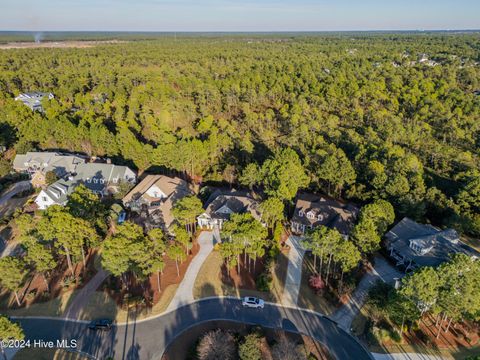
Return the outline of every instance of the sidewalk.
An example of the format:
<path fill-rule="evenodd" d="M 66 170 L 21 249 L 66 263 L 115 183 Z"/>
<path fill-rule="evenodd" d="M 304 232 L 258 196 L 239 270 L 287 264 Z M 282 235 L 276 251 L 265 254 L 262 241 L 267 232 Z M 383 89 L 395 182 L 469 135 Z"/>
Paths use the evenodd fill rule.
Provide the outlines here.
<path fill-rule="evenodd" d="M 290 247 L 288 258 L 289 259 L 286 278 L 283 296 L 282 294 L 281 304 L 285 306 L 291 306 L 296 307 L 302 278 L 302 266 L 305 250 L 300 243 L 302 239 L 301 237 L 290 235 L 286 242 Z"/>
<path fill-rule="evenodd" d="M 335 321 L 346 331 L 350 331 L 351 325 L 353 320 L 359 312 L 361 308 L 364 304 L 367 298 L 370 288 L 379 280 L 393 285 L 395 281 L 394 278 L 401 278 L 405 275 L 391 265 L 390 265 L 386 259 L 379 255 L 375 256 L 375 265 L 373 269 L 364 275 L 356 289 L 350 298 L 349 302 L 338 309 L 330 318 Z"/>
<path fill-rule="evenodd" d="M 211 232 L 203 231 L 198 238 L 198 243 L 200 247 L 200 250 L 190 263 L 185 275 L 167 309 L 167 312 L 194 301 L 193 293 L 193 289 L 197 275 L 198 274 L 203 263 L 213 250 L 214 244 L 220 240 L 220 235 L 218 229 L 215 229 Z"/>

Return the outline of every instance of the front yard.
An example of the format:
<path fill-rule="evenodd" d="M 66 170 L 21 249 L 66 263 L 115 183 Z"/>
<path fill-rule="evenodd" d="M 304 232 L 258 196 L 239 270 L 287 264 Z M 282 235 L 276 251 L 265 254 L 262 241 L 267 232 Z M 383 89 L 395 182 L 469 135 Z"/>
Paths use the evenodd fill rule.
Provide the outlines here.
<path fill-rule="evenodd" d="M 213 296 L 233 296 L 237 297 L 250 296 L 255 296 L 270 301 L 275 301 L 279 302 L 283 292 L 288 262 L 286 255 L 281 252 L 275 259 L 271 279 L 270 291 L 258 291 L 255 285 L 255 276 L 249 278 L 245 269 L 241 269 L 241 279 L 236 273 L 235 269 L 231 270 L 230 277 L 226 270 L 222 258 L 219 252 L 214 250 L 207 258 L 201 268 L 196 278 L 193 293 L 195 299 L 198 299 Z"/>
<path fill-rule="evenodd" d="M 328 315 L 332 314 L 341 304 L 337 298 L 329 291 L 324 289 L 322 293 L 317 293 L 309 286 L 309 279 L 314 271 L 314 262 L 313 257 L 310 252 L 306 252 L 302 264 L 302 279 L 297 304 L 299 307 L 311 309 L 323 314 Z"/>
<path fill-rule="evenodd" d="M 352 334 L 358 337 L 363 343 L 367 345 L 370 351 L 378 353 L 419 353 L 439 356 L 443 359 L 464 359 L 470 356 L 480 356 L 480 336 L 478 327 L 470 323 L 460 323 L 451 326 L 447 333 L 443 329 L 438 334 L 438 328 L 435 323 L 435 318 L 431 315 L 427 314 L 416 324 L 404 328 L 404 333 L 400 334 L 400 325 L 394 324 L 383 310 L 378 309 L 367 300 L 360 312 L 354 319 L 352 323 Z"/>

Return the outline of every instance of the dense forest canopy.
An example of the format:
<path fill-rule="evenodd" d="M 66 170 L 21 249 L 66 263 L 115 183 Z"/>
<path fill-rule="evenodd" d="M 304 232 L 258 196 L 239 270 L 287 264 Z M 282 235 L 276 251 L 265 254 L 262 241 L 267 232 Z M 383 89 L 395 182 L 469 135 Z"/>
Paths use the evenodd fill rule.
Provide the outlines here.
<path fill-rule="evenodd" d="M 244 35 L 165 38 L 100 45 L 81 49 L 22 49 L 0 50 L 0 142 L 18 152 L 34 149 L 57 149 L 111 157 L 134 166 L 141 171 L 157 166 L 184 172 L 196 180 L 217 181 L 264 187 L 282 181 L 281 174 L 290 177 L 295 173 L 304 188 L 362 202 L 385 198 L 393 203 L 397 215 L 407 215 L 420 220 L 427 216 L 434 223 L 453 226 L 472 234 L 480 234 L 480 94 L 480 37 L 476 34 L 370 34 L 274 36 Z M 45 113 L 35 112 L 14 99 L 22 91 L 51 91 L 56 99 L 44 101 Z M 280 164 L 287 147 L 299 156 L 288 152 L 288 164 Z M 297 173 L 298 159 L 307 177 Z M 11 151 L 4 154 L 3 162 L 8 161 Z M 264 170 L 277 169 L 273 176 Z"/>

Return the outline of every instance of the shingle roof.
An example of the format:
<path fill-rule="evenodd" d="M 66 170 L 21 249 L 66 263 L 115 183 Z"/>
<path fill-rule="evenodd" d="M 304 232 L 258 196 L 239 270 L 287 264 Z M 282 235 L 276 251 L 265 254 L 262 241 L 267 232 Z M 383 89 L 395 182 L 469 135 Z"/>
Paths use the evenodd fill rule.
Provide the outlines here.
<path fill-rule="evenodd" d="M 126 177 L 127 172 L 132 171 L 127 167 L 118 165 L 103 163 L 85 163 L 77 166 L 75 175 L 73 180 L 83 182 L 91 191 L 101 191 L 111 182 L 116 182 Z"/>
<path fill-rule="evenodd" d="M 297 197 L 295 210 L 291 220 L 294 222 L 300 223 L 309 226 L 316 227 L 321 225 L 337 229 L 341 234 L 348 235 L 351 230 L 358 215 L 359 209 L 355 206 L 351 204 L 345 204 L 339 201 L 323 195 L 317 195 L 304 193 L 300 193 Z M 310 218 L 306 215 L 310 212 L 314 217 Z"/>
<path fill-rule="evenodd" d="M 25 154 L 16 155 L 13 164 L 14 169 L 18 171 L 35 170 L 39 170 L 45 173 L 49 171 L 54 170 L 59 177 L 66 175 L 64 174 L 75 172 L 77 165 L 85 163 L 85 159 L 77 155 L 63 154 L 55 152 L 28 152 Z"/>
<path fill-rule="evenodd" d="M 257 220 L 261 221 L 261 215 L 258 202 L 246 193 L 233 190 L 233 191 L 221 194 L 221 191 L 217 191 L 212 194 L 206 204 L 206 208 L 205 213 L 212 218 L 228 220 L 230 214 L 219 210 L 222 210 L 227 208 L 234 213 L 239 213 L 250 212 Z"/>
<path fill-rule="evenodd" d="M 149 197 L 146 193 L 152 186 L 157 186 L 166 196 L 168 198 L 176 193 L 180 196 L 184 196 L 192 193 L 188 186 L 187 182 L 177 177 L 173 178 L 163 175 L 148 175 L 139 183 L 123 198 L 123 202 L 127 203 L 133 199 L 143 196 Z"/>
<path fill-rule="evenodd" d="M 458 234 L 455 230 L 451 229 L 442 230 L 427 224 L 420 224 L 406 217 L 396 224 L 385 236 L 388 249 L 394 249 L 396 253 L 402 256 L 405 261 L 412 261 L 419 266 L 436 266 L 448 260 L 452 254 L 461 253 L 471 256 L 479 257 L 480 255 L 477 251 L 460 241 Z"/>

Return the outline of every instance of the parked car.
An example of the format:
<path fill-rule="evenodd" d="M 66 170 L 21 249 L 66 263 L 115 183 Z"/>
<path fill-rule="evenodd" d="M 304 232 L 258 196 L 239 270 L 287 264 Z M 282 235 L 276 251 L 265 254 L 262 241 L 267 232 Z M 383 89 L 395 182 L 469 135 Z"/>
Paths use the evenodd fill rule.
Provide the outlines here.
<path fill-rule="evenodd" d="M 255 308 L 259 308 L 263 309 L 264 307 L 264 300 L 258 298 L 252 297 L 244 297 L 242 301 L 242 305 L 245 307 Z"/>
<path fill-rule="evenodd" d="M 96 319 L 98 320 L 94 320 L 89 324 L 88 328 L 91 330 L 96 330 L 107 331 L 111 330 L 112 326 L 112 321 L 108 319 Z"/>

